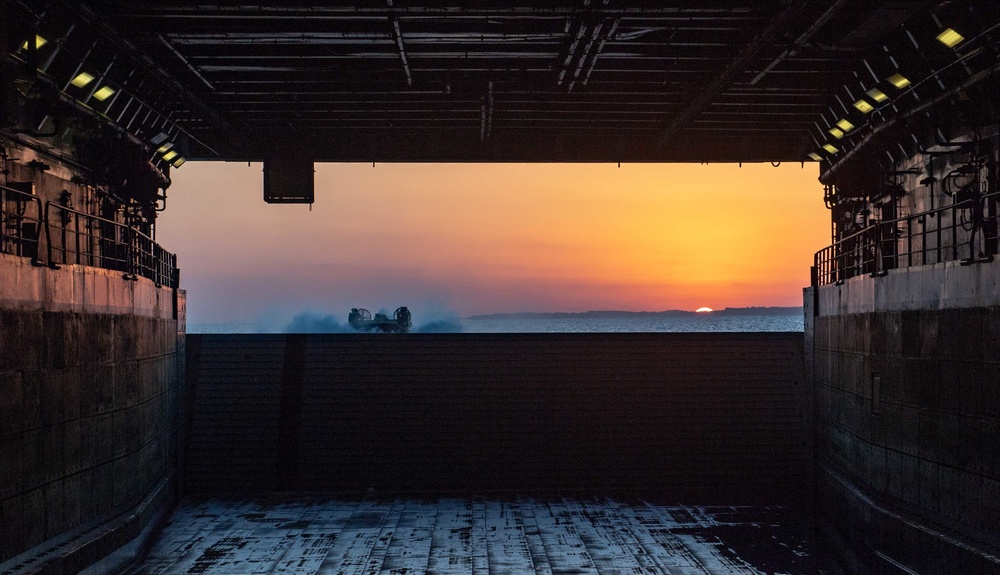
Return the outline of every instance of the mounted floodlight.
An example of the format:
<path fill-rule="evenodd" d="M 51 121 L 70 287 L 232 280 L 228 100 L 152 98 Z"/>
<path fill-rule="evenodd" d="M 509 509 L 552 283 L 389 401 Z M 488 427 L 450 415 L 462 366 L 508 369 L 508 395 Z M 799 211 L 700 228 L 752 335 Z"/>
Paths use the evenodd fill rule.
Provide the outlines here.
<path fill-rule="evenodd" d="M 844 132 L 839 128 L 835 127 L 828 129 L 828 132 L 836 138 L 839 139 L 843 137 L 844 136 Z"/>
<path fill-rule="evenodd" d="M 44 38 L 40 36 L 36 35 L 35 38 L 35 48 L 39 49 L 47 43 L 49 42 Z M 29 50 L 29 41 L 25 41 L 20 48 L 23 50 Z"/>
<path fill-rule="evenodd" d="M 93 81 L 95 77 L 86 72 L 82 72 L 72 79 L 70 83 L 75 86 L 81 88 L 85 87 Z"/>
<path fill-rule="evenodd" d="M 854 129 L 855 127 L 851 122 L 846 119 L 842 119 L 835 124 L 845 133 L 846 133 Z"/>
<path fill-rule="evenodd" d="M 875 109 L 868 101 L 862 99 L 853 103 L 853 106 L 861 112 L 865 114 L 869 113 Z"/>
<path fill-rule="evenodd" d="M 149 141 L 154 145 L 158 145 L 160 144 L 169 138 L 169 135 L 163 132 L 160 132 Z"/>
<path fill-rule="evenodd" d="M 887 81 L 896 87 L 902 89 L 911 84 L 910 80 L 904 76 L 897 73 L 887 78 Z"/>
<path fill-rule="evenodd" d="M 108 86 L 104 86 L 96 91 L 92 96 L 99 101 L 104 101 L 115 93 L 115 90 Z"/>
<path fill-rule="evenodd" d="M 168 161 L 168 162 L 178 155 L 177 151 L 175 150 L 171 150 L 166 153 L 162 156 L 163 160 Z"/>
<path fill-rule="evenodd" d="M 951 28 L 947 28 L 935 38 L 944 45 L 950 49 L 965 39 L 961 34 Z"/>
<path fill-rule="evenodd" d="M 827 151 L 828 153 L 833 154 L 839 152 L 838 148 L 837 148 L 831 144 L 828 143 L 823 145 L 823 149 Z"/>
<path fill-rule="evenodd" d="M 174 142 L 166 142 L 157 149 L 157 153 L 163 154 L 169 150 L 174 146 Z"/>
<path fill-rule="evenodd" d="M 186 161 L 186 159 L 180 156 L 179 156 L 172 162 L 171 162 L 174 168 L 178 168 L 182 166 Z"/>
<path fill-rule="evenodd" d="M 818 154 L 814 152 L 809 152 L 808 157 L 815 161 L 821 161 L 822 157 Z"/>
<path fill-rule="evenodd" d="M 887 100 L 888 96 L 883 92 L 877 88 L 872 88 L 867 91 L 866 94 L 873 99 L 876 103 L 880 103 Z"/>

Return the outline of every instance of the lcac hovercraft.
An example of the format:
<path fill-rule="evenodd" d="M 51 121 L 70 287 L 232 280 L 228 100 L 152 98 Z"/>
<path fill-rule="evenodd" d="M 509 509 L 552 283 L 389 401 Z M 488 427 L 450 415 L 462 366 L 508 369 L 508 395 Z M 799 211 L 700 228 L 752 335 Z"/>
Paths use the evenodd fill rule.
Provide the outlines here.
<path fill-rule="evenodd" d="M 391 319 L 386 313 L 375 313 L 374 318 L 369 310 L 362 308 L 352 308 L 348 318 L 348 322 L 356 331 L 371 332 L 389 332 L 406 333 L 412 326 L 411 315 L 407 307 L 399 307 L 393 313 Z"/>

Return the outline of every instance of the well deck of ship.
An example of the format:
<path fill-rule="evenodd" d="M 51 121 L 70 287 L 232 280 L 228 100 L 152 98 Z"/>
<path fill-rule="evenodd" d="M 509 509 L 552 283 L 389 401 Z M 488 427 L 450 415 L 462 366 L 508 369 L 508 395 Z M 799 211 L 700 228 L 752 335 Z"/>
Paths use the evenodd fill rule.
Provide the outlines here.
<path fill-rule="evenodd" d="M 698 507 L 601 497 L 408 498 L 368 496 L 355 499 L 283 494 L 259 497 L 187 499 L 176 511 L 146 562 L 136 572 L 151 575 L 241 575 L 271 573 L 320 574 L 432 574 L 663 574 L 704 575 L 778 573 L 824 573 L 806 538 L 807 531 L 797 527 L 794 508 L 774 506 L 716 506 Z"/>

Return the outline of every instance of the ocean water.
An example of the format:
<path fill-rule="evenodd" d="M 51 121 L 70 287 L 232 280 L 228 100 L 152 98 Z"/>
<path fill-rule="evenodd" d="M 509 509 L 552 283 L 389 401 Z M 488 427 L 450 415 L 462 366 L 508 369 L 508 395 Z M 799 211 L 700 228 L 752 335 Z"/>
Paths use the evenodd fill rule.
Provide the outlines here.
<path fill-rule="evenodd" d="M 741 332 L 804 331 L 804 320 L 802 315 L 734 315 L 701 314 L 696 315 L 607 318 L 518 318 L 439 320 L 423 323 L 415 321 L 414 332 L 513 333 L 550 333 L 687 332 Z M 261 331 L 253 322 L 228 322 L 224 323 L 188 323 L 187 332 L 194 334 L 257 333 Z M 341 326 L 337 326 L 329 332 L 344 332 Z M 318 332 L 326 331 L 321 328 L 309 331 Z M 280 333 L 285 330 L 269 330 Z"/>
<path fill-rule="evenodd" d="M 804 331 L 804 321 L 802 315 L 771 315 L 735 316 L 701 314 L 695 315 L 656 317 L 524 319 L 520 318 L 484 319 L 461 319 L 464 333 L 529 333 L 584 332 L 608 333 L 615 332 L 748 332 L 771 331 Z"/>

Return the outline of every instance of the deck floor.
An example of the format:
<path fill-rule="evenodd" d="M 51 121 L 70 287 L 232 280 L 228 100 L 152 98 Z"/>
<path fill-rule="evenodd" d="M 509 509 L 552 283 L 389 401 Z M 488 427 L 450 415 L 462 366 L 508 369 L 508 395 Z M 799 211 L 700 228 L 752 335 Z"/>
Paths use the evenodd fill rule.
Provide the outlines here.
<path fill-rule="evenodd" d="M 136 572 L 149 575 L 354 574 L 467 574 L 566 575 L 659 574 L 679 575 L 785 573 L 789 574 L 824 573 L 798 530 L 787 525 L 788 510 L 778 507 L 701 507 L 651 504 L 640 500 L 539 498 L 480 499 L 333 499 L 295 495 L 250 499 L 188 499 L 176 510 L 145 563 Z"/>

